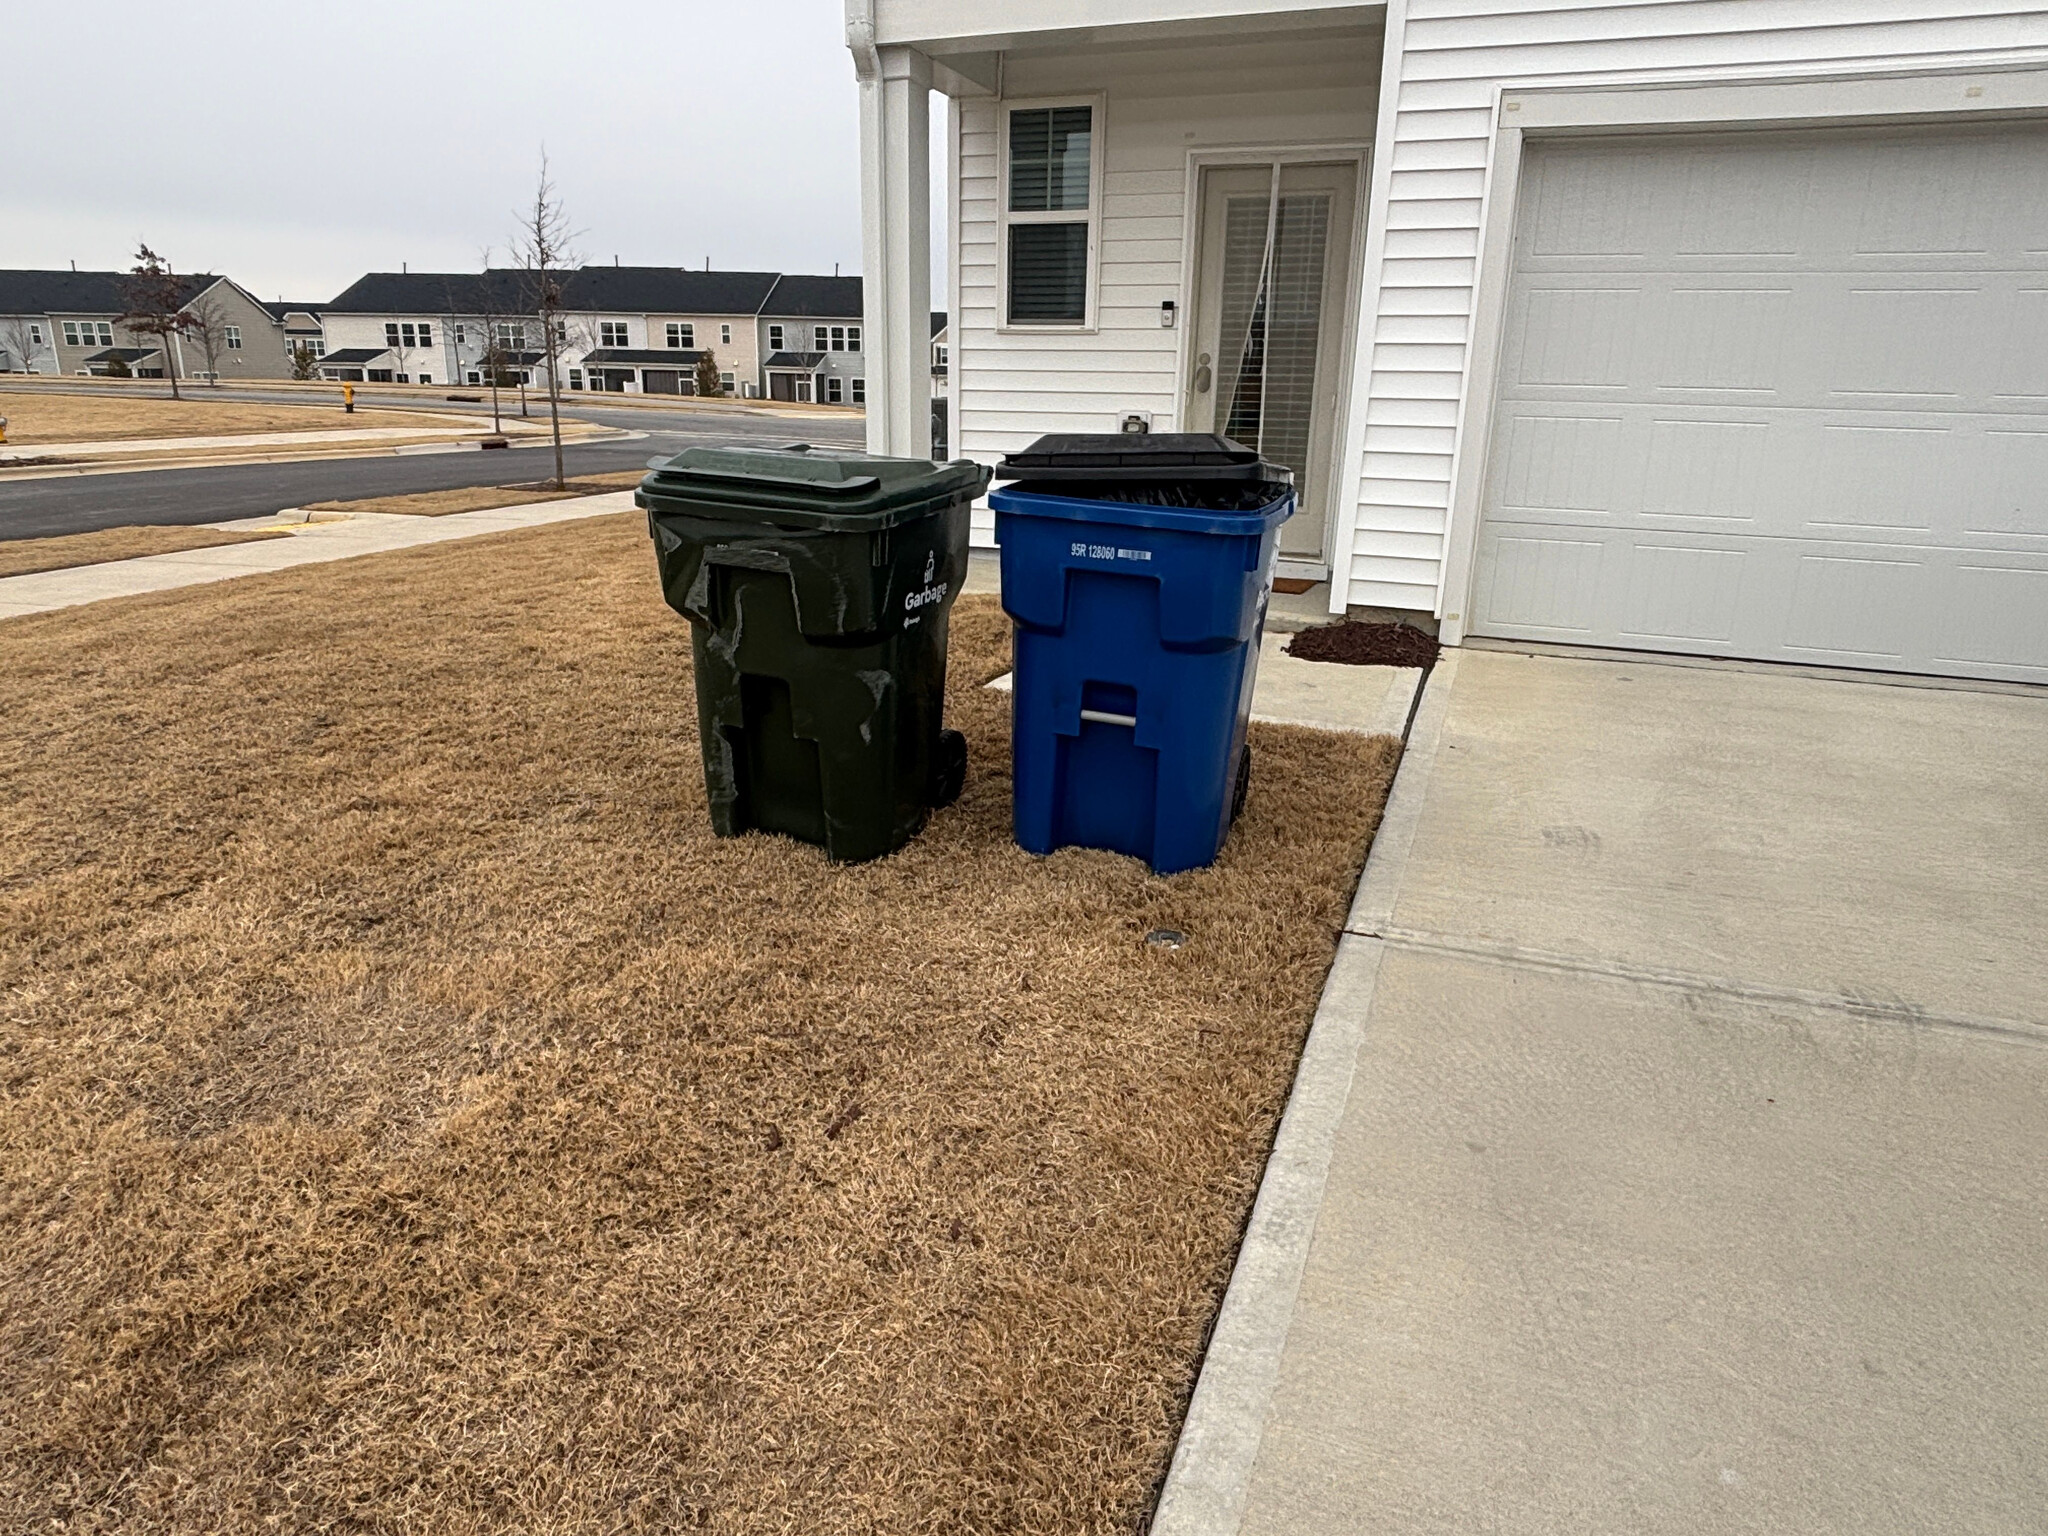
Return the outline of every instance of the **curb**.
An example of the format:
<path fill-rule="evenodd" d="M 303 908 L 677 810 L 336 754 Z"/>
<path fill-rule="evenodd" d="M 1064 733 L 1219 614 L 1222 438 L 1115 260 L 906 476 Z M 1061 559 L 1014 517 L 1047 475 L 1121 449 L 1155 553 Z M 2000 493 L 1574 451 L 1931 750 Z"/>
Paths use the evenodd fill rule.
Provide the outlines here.
<path fill-rule="evenodd" d="M 1183 1428 L 1149 1528 L 1150 1536 L 1235 1536 L 1240 1529 L 1320 1213 L 1337 1137 L 1366 1031 L 1385 945 L 1373 933 L 1391 917 L 1423 808 L 1457 669 L 1458 651 L 1449 647 L 1424 682 L 1415 719 L 1325 985 L 1224 1298 L 1208 1342 Z"/>

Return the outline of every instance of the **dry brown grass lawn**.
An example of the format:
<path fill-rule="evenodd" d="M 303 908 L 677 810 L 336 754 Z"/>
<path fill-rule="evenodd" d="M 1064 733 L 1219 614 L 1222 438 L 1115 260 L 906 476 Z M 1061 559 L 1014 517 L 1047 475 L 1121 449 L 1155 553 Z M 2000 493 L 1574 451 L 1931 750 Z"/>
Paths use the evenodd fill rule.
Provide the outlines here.
<path fill-rule="evenodd" d="M 103 563 L 113 561 L 290 536 L 282 532 L 234 532 L 200 527 L 130 526 L 72 535 L 0 542 L 0 578 Z"/>
<path fill-rule="evenodd" d="M 0 1528 L 28 1531 L 761 1532 L 1134 1532 L 1154 1497 L 1396 752 L 1393 741 L 1258 726 L 1252 800 L 1219 866 L 1163 880 L 1106 853 L 1029 857 L 1010 843 L 1006 699 L 975 685 L 1007 667 L 1005 623 L 990 598 L 957 609 L 950 713 L 974 753 L 966 794 L 902 854 L 850 869 L 777 837 L 712 838 L 703 803 L 685 624 L 661 605 L 641 518 L 630 514 L 0 622 Z M 1179 952 L 1143 944 L 1162 925 L 1189 934 Z"/>
<path fill-rule="evenodd" d="M 206 386 L 186 385 L 186 398 L 179 402 L 160 395 L 119 395 L 69 394 L 37 389 L 0 392 L 0 414 L 8 417 L 8 446 L 242 434 L 282 431 L 351 430 L 404 427 L 439 428 L 462 425 L 473 418 L 403 411 L 359 409 L 349 416 L 336 404 L 270 404 L 205 399 Z"/>
<path fill-rule="evenodd" d="M 584 477 L 570 481 L 568 490 L 556 491 L 549 482 L 529 482 L 521 485 L 469 487 L 438 491 L 308 504 L 308 510 L 393 515 L 436 516 L 599 494 L 638 486 L 646 470 Z"/>

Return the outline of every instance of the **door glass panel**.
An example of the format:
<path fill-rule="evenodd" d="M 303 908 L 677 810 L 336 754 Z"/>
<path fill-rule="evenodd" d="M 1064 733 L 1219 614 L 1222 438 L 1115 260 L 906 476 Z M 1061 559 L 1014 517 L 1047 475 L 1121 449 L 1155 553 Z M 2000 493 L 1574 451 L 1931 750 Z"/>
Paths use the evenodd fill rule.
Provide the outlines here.
<path fill-rule="evenodd" d="M 1341 160 L 1210 166 L 1202 171 L 1184 420 L 1191 430 L 1222 432 L 1294 471 L 1300 510 L 1280 531 L 1281 550 L 1292 558 L 1321 560 L 1338 473 L 1339 421 L 1347 308 L 1356 278 L 1351 251 L 1359 162 Z"/>
<path fill-rule="evenodd" d="M 1287 191 L 1284 180 L 1276 209 L 1268 196 L 1230 198 L 1225 227 L 1221 388 L 1217 393 L 1218 431 L 1293 469 L 1299 481 L 1306 477 L 1320 352 L 1332 197 L 1327 191 Z"/>

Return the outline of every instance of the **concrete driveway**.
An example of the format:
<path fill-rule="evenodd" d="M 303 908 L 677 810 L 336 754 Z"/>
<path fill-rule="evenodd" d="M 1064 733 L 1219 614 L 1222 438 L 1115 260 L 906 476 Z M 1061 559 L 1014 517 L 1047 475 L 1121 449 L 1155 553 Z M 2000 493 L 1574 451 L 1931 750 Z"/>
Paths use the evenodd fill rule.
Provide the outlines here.
<path fill-rule="evenodd" d="M 1623 662 L 1449 651 L 1425 692 L 1401 778 L 1343 944 L 1154 1529 L 1169 1533 L 1479 1532 L 2042 1532 L 2048 1520 L 2048 696 L 1825 679 L 1793 671 Z"/>

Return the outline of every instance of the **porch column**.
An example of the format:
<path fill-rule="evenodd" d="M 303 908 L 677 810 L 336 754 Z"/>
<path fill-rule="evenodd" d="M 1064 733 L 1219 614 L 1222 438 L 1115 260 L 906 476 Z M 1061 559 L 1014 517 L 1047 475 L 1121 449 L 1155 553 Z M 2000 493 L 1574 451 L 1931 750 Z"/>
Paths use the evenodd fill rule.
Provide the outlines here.
<path fill-rule="evenodd" d="M 905 46 L 887 46 L 855 53 L 860 76 L 867 440 L 869 452 L 926 459 L 931 452 L 929 344 L 931 227 L 929 165 L 929 96 L 933 73 L 929 57 Z"/>

